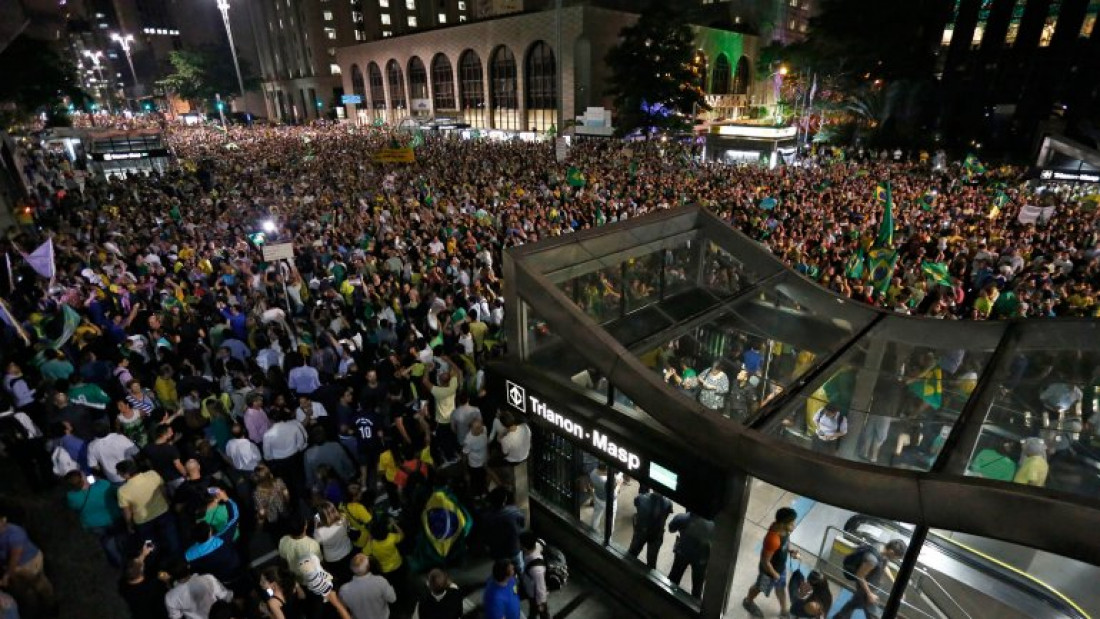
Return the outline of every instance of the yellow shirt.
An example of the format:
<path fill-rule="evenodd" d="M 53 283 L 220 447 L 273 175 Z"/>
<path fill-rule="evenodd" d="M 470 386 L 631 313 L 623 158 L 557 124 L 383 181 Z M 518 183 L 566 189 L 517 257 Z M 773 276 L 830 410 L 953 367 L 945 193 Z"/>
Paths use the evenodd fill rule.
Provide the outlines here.
<path fill-rule="evenodd" d="M 391 532 L 387 537 L 377 540 L 371 540 L 365 549 L 366 554 L 373 556 L 380 562 L 382 573 L 390 573 L 400 568 L 403 562 L 400 552 L 397 547 L 404 537 L 402 533 Z"/>
<path fill-rule="evenodd" d="M 363 504 L 356 502 L 342 504 L 340 510 L 347 518 L 351 528 L 360 532 L 358 538 L 353 541 L 354 545 L 360 549 L 365 550 L 370 539 L 369 532 L 369 525 L 373 518 L 371 513 Z"/>
<path fill-rule="evenodd" d="M 1015 475 L 1013 481 L 1017 483 L 1035 486 L 1044 486 L 1048 474 L 1049 468 L 1047 461 L 1042 455 L 1026 457 Z"/>
<path fill-rule="evenodd" d="M 176 383 L 173 379 L 169 378 L 158 377 L 154 384 L 154 390 L 158 399 L 166 410 L 173 411 L 178 408 L 179 398 Z"/>
<path fill-rule="evenodd" d="M 288 564 L 290 570 L 300 581 L 302 576 L 298 570 L 299 562 L 303 559 L 312 554 L 318 557 L 322 557 L 322 551 L 318 542 L 308 535 L 298 540 L 288 535 L 281 538 L 278 547 L 279 556 L 283 558 Z"/>
<path fill-rule="evenodd" d="M 164 482 L 160 475 L 154 471 L 148 471 L 132 477 L 118 489 L 117 495 L 120 507 L 130 509 L 134 524 L 139 525 L 149 522 L 168 512 L 168 503 L 164 493 Z"/>

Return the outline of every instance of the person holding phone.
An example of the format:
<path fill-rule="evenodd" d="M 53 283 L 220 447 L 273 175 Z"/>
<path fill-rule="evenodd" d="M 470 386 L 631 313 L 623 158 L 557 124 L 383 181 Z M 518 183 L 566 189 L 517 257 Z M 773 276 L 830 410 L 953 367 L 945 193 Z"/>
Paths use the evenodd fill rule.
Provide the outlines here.
<path fill-rule="evenodd" d="M 78 470 L 73 470 L 64 477 L 70 489 L 66 495 L 66 502 L 69 508 L 77 513 L 83 528 L 97 537 L 111 565 L 117 568 L 123 567 L 123 559 L 121 550 L 115 540 L 115 536 L 122 517 L 118 502 L 116 488 L 107 479 L 98 479 L 92 475 L 85 476 Z"/>

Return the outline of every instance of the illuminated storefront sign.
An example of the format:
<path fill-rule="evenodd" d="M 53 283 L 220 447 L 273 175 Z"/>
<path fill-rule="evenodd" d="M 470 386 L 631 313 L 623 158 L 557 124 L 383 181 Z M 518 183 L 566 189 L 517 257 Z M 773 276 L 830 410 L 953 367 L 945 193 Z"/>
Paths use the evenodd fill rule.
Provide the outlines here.
<path fill-rule="evenodd" d="M 1100 172 L 1076 171 L 1063 171 L 1051 169 L 1043 169 L 1039 175 L 1040 179 L 1045 180 L 1076 182 L 1100 183 Z"/>
<path fill-rule="evenodd" d="M 514 408 L 524 414 L 535 416 L 564 433 L 588 443 L 593 448 L 620 462 L 627 470 L 632 471 L 640 469 L 642 465 L 642 458 L 631 448 L 614 439 L 604 432 L 594 427 L 590 427 L 568 415 L 560 413 L 538 397 L 528 393 L 525 387 L 508 380 L 506 384 L 506 401 Z"/>

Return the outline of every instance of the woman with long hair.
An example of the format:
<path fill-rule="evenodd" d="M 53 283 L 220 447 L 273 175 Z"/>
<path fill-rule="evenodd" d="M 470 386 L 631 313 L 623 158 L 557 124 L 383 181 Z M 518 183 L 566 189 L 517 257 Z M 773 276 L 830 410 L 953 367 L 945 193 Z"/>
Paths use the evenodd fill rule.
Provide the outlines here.
<path fill-rule="evenodd" d="M 272 566 L 265 569 L 260 575 L 259 584 L 264 593 L 263 598 L 263 605 L 271 619 L 307 619 L 304 597 L 304 592 L 289 571 L 279 566 Z"/>
<path fill-rule="evenodd" d="M 253 501 L 256 511 L 258 527 L 266 530 L 277 541 L 285 532 L 287 519 L 290 509 L 290 495 L 287 487 L 283 480 L 274 476 L 269 467 L 262 463 L 256 466 L 253 477 L 255 485 L 255 489 L 253 493 Z"/>
<path fill-rule="evenodd" d="M 324 501 L 319 504 L 313 537 L 321 545 L 323 565 L 328 572 L 332 574 L 338 585 L 348 582 L 351 578 L 350 564 L 348 560 L 352 553 L 353 547 L 348 531 L 349 524 L 347 519 L 331 501 Z"/>

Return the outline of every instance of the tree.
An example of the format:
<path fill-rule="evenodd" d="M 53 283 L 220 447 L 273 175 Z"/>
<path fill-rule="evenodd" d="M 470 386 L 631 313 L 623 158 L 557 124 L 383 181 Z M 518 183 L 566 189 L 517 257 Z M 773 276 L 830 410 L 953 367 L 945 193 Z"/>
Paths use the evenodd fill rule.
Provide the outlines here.
<path fill-rule="evenodd" d="M 634 25 L 624 28 L 620 34 L 620 43 L 608 51 L 607 60 L 612 72 L 609 91 L 614 97 L 619 133 L 628 133 L 638 129 L 679 130 L 688 128 L 695 120 L 689 116 L 696 110 L 708 110 L 701 84 L 705 78 L 701 58 L 697 56 L 693 32 L 676 11 L 660 0 L 652 0 Z"/>
<path fill-rule="evenodd" d="M 87 97 L 77 83 L 75 67 L 59 54 L 49 42 L 24 35 L 19 37 L 0 54 L 0 102 L 9 104 L 14 107 L 17 116 L 24 117 L 47 108 L 62 107 L 62 98 L 67 97 L 80 107 Z"/>
<path fill-rule="evenodd" d="M 196 107 L 203 109 L 210 107 L 216 94 L 220 94 L 223 100 L 228 101 L 240 95 L 236 74 L 233 64 L 226 57 L 226 52 L 217 48 L 206 47 L 194 50 L 174 51 L 170 53 L 169 60 L 173 67 L 174 73 L 157 82 L 158 86 L 176 94 Z M 256 88 L 257 80 L 249 74 L 246 65 L 242 59 L 241 67 L 246 89 Z"/>

